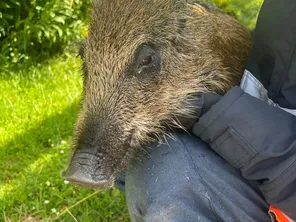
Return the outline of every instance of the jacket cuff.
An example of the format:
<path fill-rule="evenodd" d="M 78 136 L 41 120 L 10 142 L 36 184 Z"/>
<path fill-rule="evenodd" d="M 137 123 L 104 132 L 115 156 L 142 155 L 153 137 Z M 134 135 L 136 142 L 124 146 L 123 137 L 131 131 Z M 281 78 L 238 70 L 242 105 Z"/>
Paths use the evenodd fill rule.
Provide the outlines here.
<path fill-rule="evenodd" d="M 244 92 L 240 87 L 236 86 L 230 90 L 222 97 L 220 101 L 213 105 L 211 109 L 207 112 L 199 119 L 198 124 L 196 123 L 193 128 L 193 132 L 197 135 L 201 135 L 205 133 L 205 132 L 215 121 L 216 120 L 233 104 L 241 97 Z"/>
<path fill-rule="evenodd" d="M 199 122 L 194 125 L 192 130 L 194 134 L 198 136 L 210 145 L 212 149 L 233 166 L 236 168 L 240 168 L 257 154 L 256 150 L 245 140 L 235 128 L 232 124 L 234 120 L 228 114 L 228 109 L 236 106 L 233 104 L 240 104 L 240 100 L 242 100 L 244 94 L 246 95 L 240 87 L 233 87 L 229 92 L 225 94 L 223 98 L 216 104 L 205 114 L 200 118 Z"/>

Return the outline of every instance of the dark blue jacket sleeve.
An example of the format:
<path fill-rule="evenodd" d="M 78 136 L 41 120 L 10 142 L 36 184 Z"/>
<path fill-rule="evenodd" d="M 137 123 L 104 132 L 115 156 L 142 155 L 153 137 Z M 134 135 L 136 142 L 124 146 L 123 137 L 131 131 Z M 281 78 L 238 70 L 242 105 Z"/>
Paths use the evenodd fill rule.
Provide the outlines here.
<path fill-rule="evenodd" d="M 277 207 L 293 219 L 296 219 L 296 117 L 289 113 L 279 108 L 271 106 L 260 100 L 245 93 L 238 87 L 234 87 L 216 104 L 206 113 L 200 119 L 193 127 L 193 133 L 209 144 L 215 151 L 233 166 L 239 169 L 245 178 L 252 181 L 258 181 L 262 192 L 268 203 Z"/>

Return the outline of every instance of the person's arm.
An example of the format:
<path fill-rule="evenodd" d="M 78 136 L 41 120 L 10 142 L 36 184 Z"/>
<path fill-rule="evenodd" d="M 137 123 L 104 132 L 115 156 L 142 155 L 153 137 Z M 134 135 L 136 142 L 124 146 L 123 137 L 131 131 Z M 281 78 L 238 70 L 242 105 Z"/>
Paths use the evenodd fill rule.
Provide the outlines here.
<path fill-rule="evenodd" d="M 193 127 L 192 132 L 206 142 L 222 157 L 234 167 L 240 169 L 244 178 L 253 181 L 258 181 L 262 192 L 268 203 L 280 209 L 291 218 L 296 219 L 296 117 L 280 108 L 274 107 L 246 93 L 239 87 L 234 87 L 213 106 L 200 119 Z"/>

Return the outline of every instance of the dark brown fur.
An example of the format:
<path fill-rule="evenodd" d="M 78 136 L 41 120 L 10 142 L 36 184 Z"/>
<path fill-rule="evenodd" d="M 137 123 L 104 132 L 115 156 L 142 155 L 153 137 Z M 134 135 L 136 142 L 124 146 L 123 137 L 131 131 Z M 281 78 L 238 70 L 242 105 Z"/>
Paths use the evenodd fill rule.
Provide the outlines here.
<path fill-rule="evenodd" d="M 162 124 L 171 125 L 176 124 L 173 119 L 177 115 L 187 116 L 191 114 L 189 93 L 212 91 L 223 94 L 233 86 L 239 84 L 251 45 L 251 36 L 248 31 L 232 18 L 213 8 L 196 4 L 190 4 L 180 0 L 97 0 L 94 5 L 89 30 L 89 35 L 85 43 L 83 60 L 85 68 L 83 102 L 76 126 L 74 154 L 90 149 L 92 154 L 91 160 L 87 164 L 87 170 L 95 180 L 102 178 L 112 179 L 116 173 L 127 168 L 132 157 L 146 144 L 152 141 L 156 137 L 161 138 L 167 131 Z M 158 53 L 161 61 L 160 69 L 147 75 L 135 74 L 133 66 L 136 60 L 136 52 L 141 44 L 153 45 Z"/>

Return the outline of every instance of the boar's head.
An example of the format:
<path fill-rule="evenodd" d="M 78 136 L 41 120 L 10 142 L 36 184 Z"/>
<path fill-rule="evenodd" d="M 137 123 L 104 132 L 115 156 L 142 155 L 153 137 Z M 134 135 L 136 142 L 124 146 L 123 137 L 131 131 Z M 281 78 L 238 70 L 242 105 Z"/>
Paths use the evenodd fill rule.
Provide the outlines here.
<path fill-rule="evenodd" d="M 251 45 L 251 37 L 248 31 L 232 18 L 215 8 L 205 4 L 191 4 L 181 0 L 97 0 L 93 5 L 90 24 L 87 38 L 83 46 L 82 53 L 84 79 L 82 103 L 75 130 L 73 150 L 69 166 L 64 175 L 67 180 L 77 185 L 102 189 L 112 186 L 117 173 L 127 169 L 132 158 L 143 149 L 144 145 L 166 134 L 169 126 L 177 125 L 174 116 L 190 116 L 194 107 L 190 107 L 191 95 L 197 92 L 212 91 L 223 94 L 233 86 L 239 83 Z"/>

